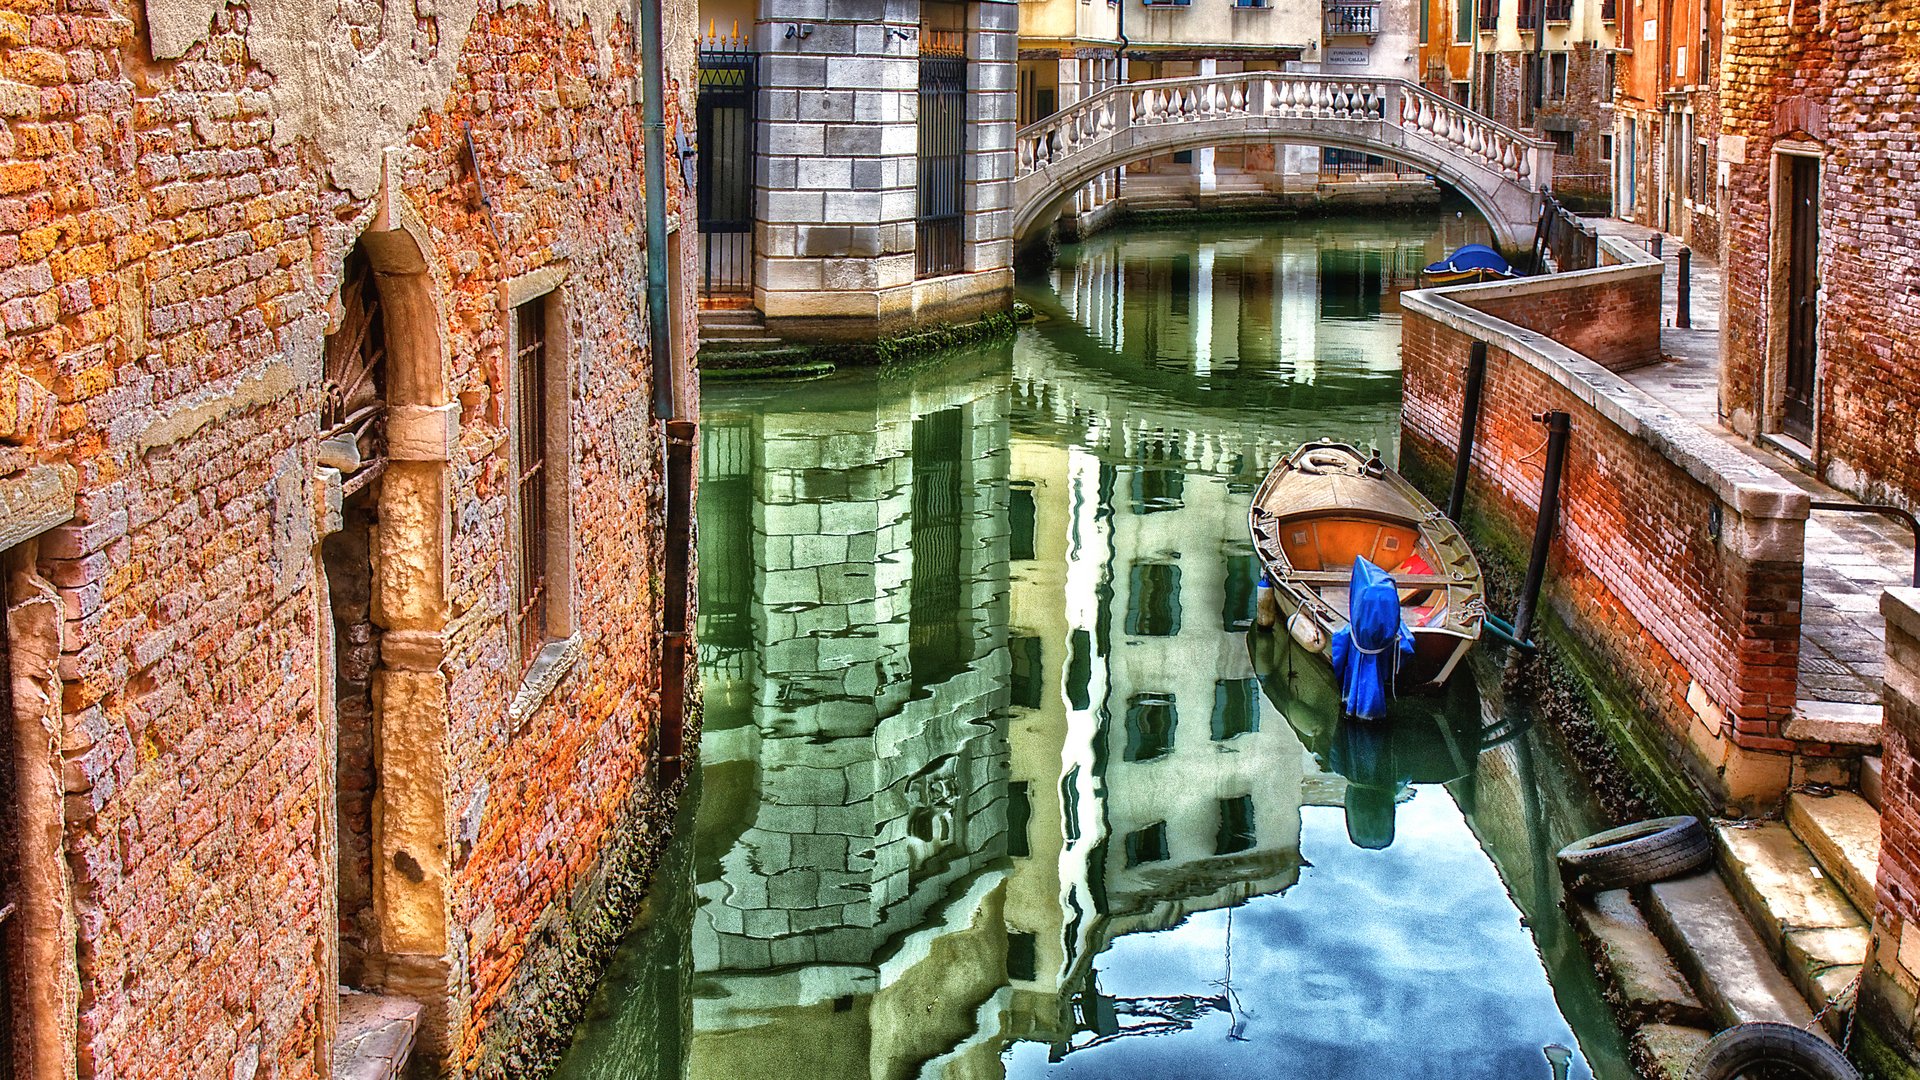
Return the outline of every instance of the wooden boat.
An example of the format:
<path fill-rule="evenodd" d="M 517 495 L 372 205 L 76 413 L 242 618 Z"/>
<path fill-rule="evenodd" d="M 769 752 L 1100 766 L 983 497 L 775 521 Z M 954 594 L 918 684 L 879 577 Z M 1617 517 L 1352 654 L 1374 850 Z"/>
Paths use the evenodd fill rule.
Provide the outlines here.
<path fill-rule="evenodd" d="M 1484 617 L 1484 586 L 1479 565 L 1459 528 L 1378 457 L 1337 441 L 1305 444 L 1274 468 L 1256 492 L 1249 518 L 1252 537 L 1288 633 L 1307 651 L 1326 656 L 1334 634 L 1348 624 L 1347 594 L 1355 557 L 1365 557 L 1391 574 L 1400 591 L 1402 619 L 1414 635 L 1414 653 L 1403 660 L 1396 682 L 1400 691 L 1443 685 L 1481 634 Z"/>
<path fill-rule="evenodd" d="M 1511 279 L 1517 276 L 1506 259 L 1493 249 L 1484 245 L 1470 244 L 1462 246 L 1445 259 L 1425 266 L 1422 274 L 1425 284 L 1430 287 Z"/>

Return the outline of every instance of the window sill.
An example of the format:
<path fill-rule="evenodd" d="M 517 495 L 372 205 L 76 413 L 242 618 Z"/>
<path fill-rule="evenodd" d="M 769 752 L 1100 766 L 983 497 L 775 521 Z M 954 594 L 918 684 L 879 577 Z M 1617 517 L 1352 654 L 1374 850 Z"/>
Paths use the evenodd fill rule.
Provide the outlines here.
<path fill-rule="evenodd" d="M 547 698 L 582 654 L 581 636 L 577 635 L 552 641 L 545 645 L 528 670 L 509 707 L 508 718 L 516 734 L 527 719 Z"/>

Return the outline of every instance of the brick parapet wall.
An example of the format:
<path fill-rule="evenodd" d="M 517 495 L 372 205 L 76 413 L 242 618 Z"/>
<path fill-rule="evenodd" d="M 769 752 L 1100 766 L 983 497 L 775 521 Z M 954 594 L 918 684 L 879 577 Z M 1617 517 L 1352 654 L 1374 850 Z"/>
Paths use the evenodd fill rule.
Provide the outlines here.
<path fill-rule="evenodd" d="M 1894 587 L 1883 593 L 1880 608 L 1886 622 L 1887 654 L 1883 702 L 1881 841 L 1872 926 L 1877 949 L 1870 955 L 1861 993 L 1861 1010 L 1878 1034 L 1889 1039 L 1908 1061 L 1916 1060 L 1916 1033 L 1920 1026 L 1920 922 L 1920 774 L 1915 754 L 1920 745 L 1920 588 Z"/>
<path fill-rule="evenodd" d="M 1788 765 L 1756 766 L 1741 755 L 1805 750 L 1782 737 L 1795 695 L 1799 640 L 1800 552 L 1807 499 L 1709 434 L 1675 418 L 1618 376 L 1555 340 L 1600 309 L 1652 340 L 1658 335 L 1658 291 L 1645 289 L 1646 257 L 1611 243 L 1612 257 L 1632 264 L 1536 280 L 1518 297 L 1509 285 L 1470 286 L 1408 294 L 1403 324 L 1404 436 L 1416 453 L 1447 461 L 1457 438 L 1466 359 L 1473 340 L 1490 344 L 1487 379 L 1474 456 L 1472 511 L 1495 518 L 1513 536 L 1531 535 L 1539 497 L 1544 429 L 1531 418 L 1547 409 L 1569 412 L 1573 430 L 1562 487 L 1561 524 L 1549 576 L 1550 601 L 1575 633 L 1608 660 L 1713 801 L 1763 799 L 1785 787 Z M 1529 327 L 1507 322 L 1480 309 L 1486 305 L 1527 315 Z"/>
<path fill-rule="evenodd" d="M 1784 299 L 1774 288 L 1784 263 L 1773 236 L 1780 213 L 1774 205 L 1775 148 L 1787 140 L 1821 154 L 1819 381 L 1816 391 L 1815 456 L 1825 479 L 1865 499 L 1920 505 L 1920 459 L 1910 439 L 1886 437 L 1920 427 L 1920 392 L 1910 375 L 1911 344 L 1920 334 L 1920 306 L 1912 295 L 1920 237 L 1912 216 L 1912 194 L 1920 180 L 1920 166 L 1912 151 L 1916 86 L 1920 86 L 1920 32 L 1906 7 L 1861 0 L 1835 0 L 1819 5 L 1779 0 L 1755 0 L 1731 6 L 1724 36 L 1720 98 L 1723 157 L 1728 163 L 1722 406 L 1742 433 L 1774 429 L 1786 329 Z"/>
<path fill-rule="evenodd" d="M 429 667 L 445 679 L 444 791 L 447 876 L 444 1007 L 422 1044 L 460 1057 L 476 1045 L 546 916 L 586 877 L 642 773 L 652 716 L 661 492 L 641 309 L 646 258 L 638 243 L 640 157 L 623 8 L 569 15 L 485 2 L 455 34 L 456 4 L 416 40 L 447 78 L 416 113 L 384 112 L 367 130 L 402 119 L 386 150 L 360 157 L 356 138 L 291 122 L 299 82 L 262 66 L 271 42 L 248 31 L 275 12 L 215 8 L 182 40 L 179 13 L 115 3 L 1 16 L 10 136 L 0 147 L 0 323 L 7 328 L 0 378 L 13 405 L 0 420 L 0 469 L 38 460 L 72 467 L 80 482 L 73 521 L 39 540 L 37 570 L 58 592 L 66 861 L 74 878 L 75 1059 L 82 1078 L 312 1076 L 326 1071 L 333 995 L 329 759 L 324 717 L 331 633 L 315 563 L 319 354 L 346 255 L 367 229 L 406 230 L 421 246 L 437 309 L 424 314 L 460 418 L 455 444 L 433 471 L 422 529 L 443 541 L 447 630 Z M 573 366 L 573 486 L 581 657 L 539 710 L 515 725 L 507 717 L 518 674 L 508 657 L 509 498 L 503 282 L 531 271 L 563 270 Z M 672 20 L 673 117 L 690 104 L 692 8 Z M 156 62 L 150 24 L 165 22 L 181 57 Z M 433 769 L 403 782 L 435 784 Z"/>

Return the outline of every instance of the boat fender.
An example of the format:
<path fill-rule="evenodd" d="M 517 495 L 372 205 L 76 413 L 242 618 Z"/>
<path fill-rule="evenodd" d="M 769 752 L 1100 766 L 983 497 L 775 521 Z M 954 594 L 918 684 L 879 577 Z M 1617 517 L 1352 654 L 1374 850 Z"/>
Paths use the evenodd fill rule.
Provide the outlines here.
<path fill-rule="evenodd" d="M 1259 629 L 1271 631 L 1279 624 L 1280 608 L 1270 581 L 1263 573 L 1256 591 L 1256 624 Z"/>
<path fill-rule="evenodd" d="M 1318 653 L 1325 651 L 1327 644 L 1326 633 L 1315 620 L 1304 612 L 1296 612 L 1288 621 L 1288 630 L 1294 641 L 1309 652 Z"/>

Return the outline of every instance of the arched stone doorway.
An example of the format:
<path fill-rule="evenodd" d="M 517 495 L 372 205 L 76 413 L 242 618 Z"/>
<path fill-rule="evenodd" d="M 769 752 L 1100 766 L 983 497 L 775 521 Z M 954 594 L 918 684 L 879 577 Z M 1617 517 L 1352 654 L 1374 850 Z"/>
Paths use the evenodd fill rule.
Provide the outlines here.
<path fill-rule="evenodd" d="M 449 974 L 448 896 L 450 872 L 446 814 L 447 688 L 441 668 L 446 611 L 446 471 L 458 406 L 448 404 L 439 307 L 422 232 L 381 213 L 343 260 L 340 292 L 322 352 L 319 471 L 328 515 L 318 553 L 327 586 L 322 635 L 330 645 L 322 674 L 331 815 L 329 849 L 339 932 L 333 956 L 341 988 L 411 1000 L 421 1006 L 419 1047 L 436 1061 L 448 1050 Z M 338 1032 L 338 1013 L 324 1027 Z"/>

